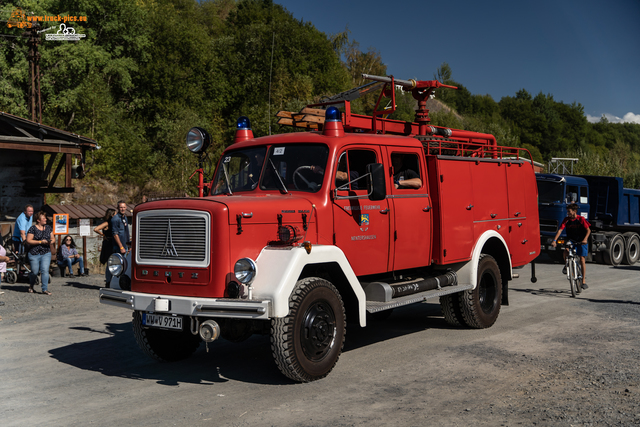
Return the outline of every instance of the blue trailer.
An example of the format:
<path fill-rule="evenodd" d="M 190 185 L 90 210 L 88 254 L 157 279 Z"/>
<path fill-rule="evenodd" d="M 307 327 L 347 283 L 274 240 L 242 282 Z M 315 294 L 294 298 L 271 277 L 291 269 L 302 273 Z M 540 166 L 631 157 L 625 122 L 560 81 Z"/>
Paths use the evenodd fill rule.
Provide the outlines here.
<path fill-rule="evenodd" d="M 637 262 L 640 256 L 640 190 L 623 188 L 623 178 L 598 176 L 577 176 L 546 174 L 537 174 L 541 236 L 541 252 L 548 253 L 557 259 L 561 259 L 561 249 L 551 247 L 551 241 L 566 214 L 566 206 L 571 203 L 576 203 L 579 207 L 578 214 L 583 216 L 591 223 L 590 250 L 588 260 L 610 265 L 633 264 Z"/>

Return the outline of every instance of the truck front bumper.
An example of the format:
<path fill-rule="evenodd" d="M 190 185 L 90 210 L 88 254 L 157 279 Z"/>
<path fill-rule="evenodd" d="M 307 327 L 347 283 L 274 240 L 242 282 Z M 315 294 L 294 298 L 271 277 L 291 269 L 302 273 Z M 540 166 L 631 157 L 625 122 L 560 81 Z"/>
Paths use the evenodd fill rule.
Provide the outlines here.
<path fill-rule="evenodd" d="M 100 290 L 99 295 L 100 303 L 106 304 L 138 311 L 201 317 L 216 318 L 270 319 L 271 310 L 271 300 L 247 300 L 223 298 L 201 298 L 142 293 L 105 288 Z"/>

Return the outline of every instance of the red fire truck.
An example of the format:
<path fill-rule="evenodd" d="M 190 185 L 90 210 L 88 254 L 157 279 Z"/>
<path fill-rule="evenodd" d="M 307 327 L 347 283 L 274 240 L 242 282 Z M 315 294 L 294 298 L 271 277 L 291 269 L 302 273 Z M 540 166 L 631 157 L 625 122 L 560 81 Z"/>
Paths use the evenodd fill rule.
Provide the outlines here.
<path fill-rule="evenodd" d="M 346 324 L 366 327 L 369 315 L 389 313 L 394 308 L 438 297 L 447 323 L 476 329 L 494 325 L 502 304 L 507 304 L 508 282 L 515 276 L 511 270 L 531 262 L 540 252 L 536 181 L 527 150 L 498 146 L 493 135 L 430 126 L 426 100 L 441 83 L 368 76 L 375 82 L 295 113 L 279 112 L 285 123 L 310 130 L 255 138 L 246 117 L 239 118 L 235 141 L 223 152 L 212 180 L 200 173 L 200 197 L 152 201 L 137 206 L 134 212 L 132 250 L 128 259 L 115 253 L 109 261 L 114 287 L 100 290 L 100 302 L 133 310 L 133 329 L 140 348 L 152 358 L 171 361 L 189 357 L 204 340 L 208 344 L 220 337 L 239 342 L 254 333 L 270 334 L 272 354 L 279 369 L 292 380 L 306 382 L 325 377 L 335 365 L 344 345 Z M 414 123 L 385 118 L 391 111 L 378 108 L 384 95 L 395 105 L 395 86 L 402 85 L 419 101 Z M 382 89 L 374 116 L 352 114 L 349 101 L 372 89 Z M 211 137 L 201 128 L 193 128 L 187 138 L 187 146 L 202 157 Z"/>

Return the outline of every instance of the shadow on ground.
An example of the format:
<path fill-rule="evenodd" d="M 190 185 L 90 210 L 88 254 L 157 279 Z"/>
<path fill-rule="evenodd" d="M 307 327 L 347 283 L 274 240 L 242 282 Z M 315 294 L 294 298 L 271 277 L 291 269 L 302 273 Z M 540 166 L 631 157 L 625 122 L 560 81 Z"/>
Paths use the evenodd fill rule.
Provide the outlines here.
<path fill-rule="evenodd" d="M 156 361 L 143 354 L 135 341 L 131 323 L 106 323 L 103 330 L 80 327 L 70 329 L 86 332 L 86 341 L 51 349 L 49 355 L 61 362 L 85 370 L 98 372 L 104 375 L 139 380 L 152 380 L 162 385 L 175 386 L 184 383 L 207 385 L 233 380 L 259 384 L 280 385 L 293 383 L 280 373 L 272 358 L 269 337 L 256 335 L 241 343 L 232 343 L 222 339 L 209 345 L 208 353 L 204 342 L 190 359 L 171 363 Z M 433 328 L 442 329 L 452 328 L 442 318 L 439 305 L 422 303 L 394 310 L 390 317 L 383 321 L 368 320 L 368 328 L 360 328 L 353 322 L 348 321 L 347 338 L 344 348 L 346 352 L 387 340 Z"/>

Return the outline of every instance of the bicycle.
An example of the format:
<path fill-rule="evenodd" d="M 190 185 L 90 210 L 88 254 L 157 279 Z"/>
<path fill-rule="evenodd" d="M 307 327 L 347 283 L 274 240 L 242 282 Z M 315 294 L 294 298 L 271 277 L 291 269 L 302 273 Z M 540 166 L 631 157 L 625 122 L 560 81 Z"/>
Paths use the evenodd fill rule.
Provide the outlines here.
<path fill-rule="evenodd" d="M 566 274 L 569 281 L 572 297 L 574 297 L 582 291 L 582 273 L 580 263 L 579 265 L 575 244 L 568 240 L 564 245 L 567 250 L 567 255 L 565 263 Z"/>

